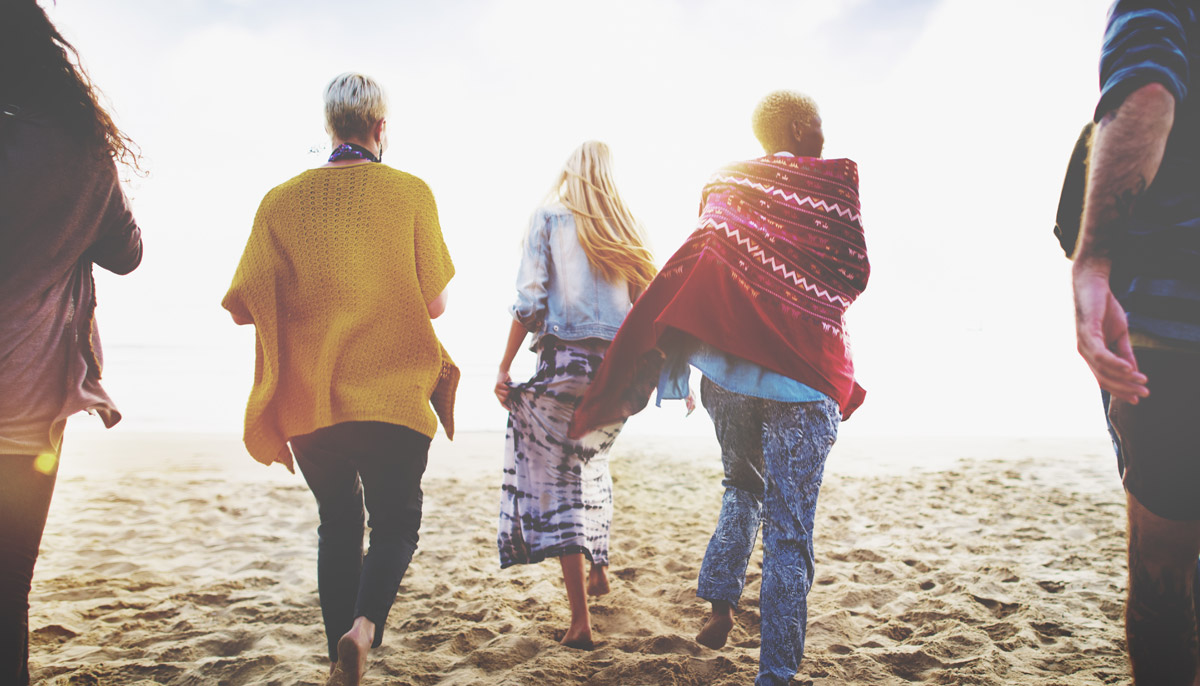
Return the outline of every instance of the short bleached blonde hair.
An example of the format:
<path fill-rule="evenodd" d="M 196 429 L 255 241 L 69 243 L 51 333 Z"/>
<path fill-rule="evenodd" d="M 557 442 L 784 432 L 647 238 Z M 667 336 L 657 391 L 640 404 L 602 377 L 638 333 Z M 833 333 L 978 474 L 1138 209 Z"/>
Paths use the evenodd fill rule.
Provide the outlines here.
<path fill-rule="evenodd" d="M 767 153 L 773 153 L 788 149 L 793 138 L 792 124 L 797 121 L 805 131 L 811 130 L 814 119 L 819 113 L 816 103 L 811 97 L 795 91 L 779 90 L 770 93 L 759 102 L 752 115 L 752 122 L 754 134 Z"/>
<path fill-rule="evenodd" d="M 325 89 L 324 98 L 326 125 L 331 134 L 343 140 L 368 136 L 374 124 L 385 118 L 387 106 L 385 94 L 379 84 L 369 77 L 358 73 L 348 72 L 339 75 L 332 80 Z"/>

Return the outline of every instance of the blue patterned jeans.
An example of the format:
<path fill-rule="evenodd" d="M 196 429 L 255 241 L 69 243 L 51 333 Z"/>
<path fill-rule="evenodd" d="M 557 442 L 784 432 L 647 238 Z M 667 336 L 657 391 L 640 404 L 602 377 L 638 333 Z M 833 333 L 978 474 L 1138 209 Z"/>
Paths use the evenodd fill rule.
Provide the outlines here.
<path fill-rule="evenodd" d="M 814 516 L 826 458 L 835 440 L 840 421 L 840 410 L 831 399 L 800 403 L 772 401 L 730 392 L 704 377 L 701 388 L 702 403 L 711 416 L 721 446 L 725 489 L 719 521 L 702 563 L 696 595 L 708 601 L 723 600 L 737 607 L 744 586 L 745 574 L 761 523 L 763 527 L 764 558 L 760 599 L 761 625 L 760 667 L 755 686 L 786 686 L 798 669 L 803 653 L 807 615 L 807 595 L 813 582 L 814 564 L 812 533 Z"/>

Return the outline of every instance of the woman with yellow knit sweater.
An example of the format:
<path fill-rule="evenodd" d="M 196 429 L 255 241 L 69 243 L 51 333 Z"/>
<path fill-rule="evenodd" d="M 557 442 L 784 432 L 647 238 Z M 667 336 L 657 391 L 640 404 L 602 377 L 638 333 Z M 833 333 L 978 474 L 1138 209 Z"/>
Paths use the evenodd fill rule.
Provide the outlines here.
<path fill-rule="evenodd" d="M 421 479 L 439 416 L 448 436 L 453 436 L 452 408 L 459 372 L 435 335 L 431 321 L 446 308 L 445 287 L 455 271 L 442 237 L 433 196 L 423 180 L 379 163 L 387 144 L 384 93 L 373 80 L 351 72 L 334 78 L 325 91 L 325 114 L 334 149 L 327 165 L 307 171 L 269 191 L 259 207 L 247 245 L 223 304 L 237 323 L 256 326 L 255 382 L 247 405 L 244 441 L 251 456 L 266 464 L 281 462 L 291 470 L 294 458 L 319 505 L 318 585 L 331 665 L 328 685 L 360 684 L 369 649 L 380 645 L 387 617 L 417 543 L 422 503 Z M 371 529 L 369 551 L 363 556 L 364 499 Z"/>
<path fill-rule="evenodd" d="M 612 486 L 607 454 L 622 425 L 607 426 L 577 440 L 567 438 L 567 429 L 576 408 L 632 303 L 657 273 L 640 226 L 624 204 L 613 183 L 609 149 L 603 142 L 587 141 L 572 153 L 551 193 L 550 201 L 536 212 L 525 239 L 511 326 L 495 389 L 500 402 L 510 411 L 498 538 L 501 567 L 559 557 L 572 615 L 571 625 L 560 642 L 568 647 L 591 649 L 592 637 L 586 596 L 608 593 L 608 542 L 612 513 Z M 531 380 L 515 386 L 508 375 L 511 363 L 528 333 L 539 356 L 538 369 Z M 585 573 L 584 558 L 591 564 Z"/>

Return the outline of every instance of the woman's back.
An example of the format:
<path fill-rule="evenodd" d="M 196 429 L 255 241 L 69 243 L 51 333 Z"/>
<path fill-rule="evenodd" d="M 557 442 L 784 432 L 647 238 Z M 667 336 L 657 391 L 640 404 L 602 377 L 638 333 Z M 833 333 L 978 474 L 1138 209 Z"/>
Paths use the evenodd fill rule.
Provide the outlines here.
<path fill-rule="evenodd" d="M 418 177 L 378 164 L 311 169 L 271 190 L 263 201 L 264 225 L 282 258 L 276 269 L 280 301 L 290 317 L 280 323 L 281 330 L 313 317 L 329 322 L 346 313 L 375 312 L 379 318 L 377 325 L 394 332 L 397 327 L 428 324 L 418 268 L 440 257 L 440 246 L 419 245 L 422 229 L 418 223 L 433 221 L 434 200 L 427 186 Z M 432 252 L 418 258 L 418 248 Z"/>
<path fill-rule="evenodd" d="M 432 436 L 438 422 L 428 402 L 447 358 L 433 330 L 426 305 L 444 289 L 454 270 L 442 238 L 432 194 L 421 179 L 406 173 L 375 163 L 307 171 L 271 190 L 262 202 L 247 246 L 224 306 L 256 325 L 258 340 L 257 380 L 248 405 L 247 446 L 257 459 L 268 462 L 278 458 L 285 438 L 348 420 L 390 422 Z"/>
<path fill-rule="evenodd" d="M 4 293 L 0 313 L 10 322 L 48 296 L 47 288 L 64 284 L 93 244 L 109 236 L 132 230 L 136 225 L 118 185 L 115 165 L 107 154 L 72 137 L 55 119 L 25 108 L 14 115 L 0 115 L 0 211 L 0 292 Z M 116 271 L 129 271 L 133 266 L 113 264 Z"/>
<path fill-rule="evenodd" d="M 580 241 L 573 213 L 561 204 L 551 204 L 538 209 L 534 214 L 524 247 L 524 253 L 517 280 L 518 298 L 512 309 L 513 316 L 535 333 L 535 342 L 543 335 L 551 335 L 566 340 L 589 338 L 612 340 L 632 305 L 629 284 L 622 278 L 610 280 L 593 267 Z"/>
<path fill-rule="evenodd" d="M 110 427 L 121 417 L 100 384 L 101 351 L 93 320 L 95 300 L 92 272 L 93 262 L 121 275 L 131 271 L 141 262 L 141 234 L 118 184 L 115 166 L 108 154 L 74 138 L 54 119 L 25 109 L 15 115 L 0 115 L 0 278 L 0 359 L 7 361 L 0 370 L 0 388 L 13 390 L 0 395 L 0 453 L 38 453 L 56 449 L 58 440 L 47 431 L 59 432 L 64 418 L 80 410 L 95 410 Z"/>

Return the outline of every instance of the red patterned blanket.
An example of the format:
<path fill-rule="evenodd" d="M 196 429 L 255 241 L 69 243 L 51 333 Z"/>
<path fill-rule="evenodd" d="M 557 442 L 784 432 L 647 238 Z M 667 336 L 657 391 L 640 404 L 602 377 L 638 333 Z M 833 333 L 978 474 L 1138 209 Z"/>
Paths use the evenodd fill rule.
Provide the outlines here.
<path fill-rule="evenodd" d="M 683 331 L 719 349 L 799 381 L 835 399 L 846 419 L 861 403 L 866 392 L 856 383 L 843 314 L 867 285 L 869 268 L 859 209 L 857 164 L 849 160 L 770 156 L 723 167 L 706 184 L 698 227 L 671 258 L 630 311 L 571 424 L 572 437 L 640 412 L 657 383 L 663 355 Z"/>

